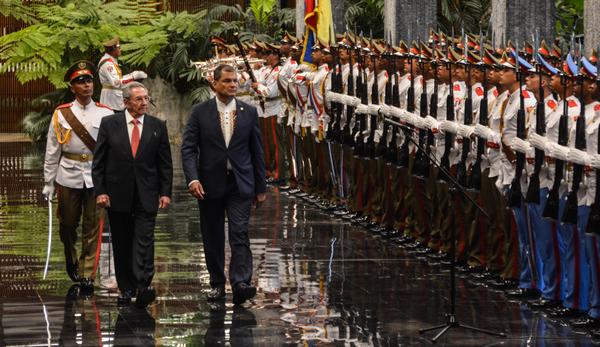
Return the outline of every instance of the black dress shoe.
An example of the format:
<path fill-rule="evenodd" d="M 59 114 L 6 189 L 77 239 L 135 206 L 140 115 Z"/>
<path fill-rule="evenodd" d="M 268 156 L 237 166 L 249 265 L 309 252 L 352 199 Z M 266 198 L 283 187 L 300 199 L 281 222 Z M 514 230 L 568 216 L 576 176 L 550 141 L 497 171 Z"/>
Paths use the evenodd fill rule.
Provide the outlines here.
<path fill-rule="evenodd" d="M 553 308 L 561 306 L 562 302 L 559 300 L 554 300 L 542 298 L 540 298 L 536 300 L 532 300 L 528 302 L 528 306 L 533 310 L 544 310 Z"/>
<path fill-rule="evenodd" d="M 78 262 L 77 262 L 74 264 L 71 263 L 67 261 L 66 266 L 66 271 L 68 275 L 73 282 L 80 282 L 81 279 L 78 272 Z"/>
<path fill-rule="evenodd" d="M 380 233 L 381 237 L 385 239 L 391 239 L 399 236 L 399 231 L 392 229 L 386 229 Z"/>
<path fill-rule="evenodd" d="M 212 288 L 212 290 L 206 295 L 207 299 L 207 301 L 215 301 L 224 300 L 226 295 L 224 286 L 219 286 Z"/>
<path fill-rule="evenodd" d="M 75 300 L 79 296 L 80 288 L 79 284 L 73 284 L 68 290 L 66 297 L 67 300 Z"/>
<path fill-rule="evenodd" d="M 132 290 L 124 290 L 123 292 L 122 290 L 117 300 L 117 306 L 125 306 L 130 304 L 134 295 L 134 291 Z"/>
<path fill-rule="evenodd" d="M 250 286 L 244 283 L 240 283 L 234 288 L 233 293 L 233 302 L 235 305 L 239 305 L 252 298 L 256 295 L 257 289 L 256 291 L 256 287 Z"/>
<path fill-rule="evenodd" d="M 600 329 L 596 329 L 591 331 L 592 342 L 599 340 L 600 340 Z"/>
<path fill-rule="evenodd" d="M 547 315 L 550 318 L 560 318 L 567 319 L 583 317 L 584 313 L 578 310 L 570 308 L 561 307 L 548 312 Z"/>
<path fill-rule="evenodd" d="M 135 306 L 139 308 L 144 308 L 146 307 L 156 299 L 156 293 L 153 287 L 147 287 L 145 288 L 140 288 L 138 291 L 136 298 Z"/>
<path fill-rule="evenodd" d="M 93 295 L 94 291 L 94 281 L 89 278 L 85 278 L 80 280 L 80 295 L 85 296 L 89 296 Z"/>
<path fill-rule="evenodd" d="M 518 289 L 510 290 L 506 290 L 505 294 L 507 298 L 518 299 L 534 299 L 538 297 L 539 297 L 539 293 L 537 290 L 528 288 L 516 288 Z"/>
<path fill-rule="evenodd" d="M 487 285 L 494 289 L 501 290 L 509 290 L 516 289 L 518 286 L 518 281 L 511 279 L 494 278 L 487 281 Z"/>
<path fill-rule="evenodd" d="M 593 317 L 586 316 L 586 317 L 578 319 L 575 320 L 570 322 L 571 327 L 574 329 L 579 330 L 583 330 L 600 329 L 600 320 L 592 318 Z"/>

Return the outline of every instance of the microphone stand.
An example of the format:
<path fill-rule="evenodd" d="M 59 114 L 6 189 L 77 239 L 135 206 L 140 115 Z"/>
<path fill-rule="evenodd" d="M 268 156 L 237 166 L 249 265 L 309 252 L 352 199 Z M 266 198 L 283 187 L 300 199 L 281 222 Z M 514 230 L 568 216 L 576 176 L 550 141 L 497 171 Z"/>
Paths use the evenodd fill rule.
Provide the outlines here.
<path fill-rule="evenodd" d="M 456 281 L 455 258 L 456 228 L 455 223 L 455 213 L 452 211 L 451 220 L 450 274 L 450 304 L 449 311 L 445 316 L 447 323 L 426 328 L 419 329 L 419 335 L 431 331 L 442 330 L 430 340 L 434 343 L 451 329 L 459 328 L 501 337 L 505 337 L 505 333 L 483 329 L 460 323 L 456 316 Z M 479 210 L 481 214 L 488 218 L 489 216 L 477 202 L 467 193 L 466 188 L 459 184 L 457 180 L 450 174 L 432 154 L 425 151 L 415 139 L 410 136 L 406 138 L 414 144 L 425 156 L 429 161 L 443 173 L 448 180 L 449 190 L 452 201 L 455 201 L 455 197 L 460 194 L 468 200 Z M 407 126 L 393 120 L 383 117 L 383 121 L 406 130 Z"/>

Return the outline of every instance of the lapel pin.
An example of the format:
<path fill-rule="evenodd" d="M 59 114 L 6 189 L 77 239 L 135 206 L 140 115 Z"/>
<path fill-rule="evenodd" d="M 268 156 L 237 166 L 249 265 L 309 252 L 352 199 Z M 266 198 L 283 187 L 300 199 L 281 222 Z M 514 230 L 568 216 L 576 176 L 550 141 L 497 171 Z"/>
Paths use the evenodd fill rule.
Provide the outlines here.
<path fill-rule="evenodd" d="M 243 111 L 245 109 L 242 107 L 240 107 L 240 111 Z"/>

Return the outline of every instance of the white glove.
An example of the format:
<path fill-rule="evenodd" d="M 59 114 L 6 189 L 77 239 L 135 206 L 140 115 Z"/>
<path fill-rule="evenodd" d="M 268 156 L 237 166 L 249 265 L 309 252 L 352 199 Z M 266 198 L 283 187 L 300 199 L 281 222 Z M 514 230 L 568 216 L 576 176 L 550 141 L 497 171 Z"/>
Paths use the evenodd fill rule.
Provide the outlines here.
<path fill-rule="evenodd" d="M 562 146 L 554 143 L 550 143 L 550 156 L 560 160 L 566 161 L 568 157 L 569 149 L 568 147 Z"/>
<path fill-rule="evenodd" d="M 591 158 L 589 154 L 581 150 L 576 149 L 572 147 L 569 151 L 567 160 L 570 162 L 577 164 L 586 166 L 590 165 L 591 161 Z"/>
<path fill-rule="evenodd" d="M 372 115 L 378 115 L 379 113 L 380 105 L 373 104 L 369 104 L 371 105 L 368 105 L 369 112 L 368 113 Z"/>
<path fill-rule="evenodd" d="M 443 131 L 444 132 L 448 132 L 454 134 L 456 134 L 458 130 L 458 126 L 455 122 L 446 120 L 439 122 L 439 130 Z"/>
<path fill-rule="evenodd" d="M 416 127 L 420 129 L 427 129 L 427 123 L 425 119 L 425 118 L 418 116 L 413 118 L 412 120 L 412 124 Z"/>
<path fill-rule="evenodd" d="M 418 124 L 420 124 L 421 117 L 418 116 L 413 113 L 407 112 L 406 111 L 403 115 L 405 121 L 410 124 L 418 127 Z"/>
<path fill-rule="evenodd" d="M 590 166 L 591 166 L 597 169 L 600 169 L 600 154 L 595 154 L 590 156 Z"/>
<path fill-rule="evenodd" d="M 340 102 L 348 106 L 348 105 L 353 106 L 355 97 L 353 96 L 346 95 L 342 95 L 340 98 Z"/>
<path fill-rule="evenodd" d="M 46 198 L 50 200 L 51 199 L 53 198 L 55 190 L 54 184 L 52 183 L 48 183 L 44 185 L 42 193 Z"/>
<path fill-rule="evenodd" d="M 461 124 L 460 124 L 458 128 L 458 134 L 464 138 L 470 138 L 474 131 L 474 127 L 472 126 Z"/>
<path fill-rule="evenodd" d="M 338 102 L 338 97 L 337 99 L 338 93 L 333 92 L 331 91 L 327 91 L 326 94 L 326 99 L 330 101 L 331 102 Z"/>
<path fill-rule="evenodd" d="M 383 115 L 387 116 L 391 116 L 391 106 L 384 104 L 382 105 L 380 105 L 380 111 Z"/>
<path fill-rule="evenodd" d="M 524 154 L 528 152 L 531 148 L 531 147 L 528 141 L 523 140 L 517 137 L 515 137 L 512 141 L 511 145 L 512 149 L 516 151 Z"/>
<path fill-rule="evenodd" d="M 478 137 L 483 138 L 487 140 L 489 140 L 494 137 L 493 136 L 494 131 L 489 128 L 489 127 L 482 125 L 478 123 L 474 127 L 473 134 Z"/>
<path fill-rule="evenodd" d="M 437 119 L 436 119 L 431 116 L 427 116 L 425 119 L 426 125 L 428 129 L 433 130 L 433 129 L 438 127 L 438 123 Z"/>
<path fill-rule="evenodd" d="M 542 150 L 546 150 L 547 145 L 548 141 L 546 137 L 540 135 L 534 132 L 528 135 L 528 139 L 531 145 L 536 148 Z"/>
<path fill-rule="evenodd" d="M 356 97 L 348 97 L 351 99 L 349 103 L 349 105 L 351 105 L 355 107 L 359 107 L 357 106 L 361 105 L 361 101 L 360 98 Z"/>
<path fill-rule="evenodd" d="M 356 107 L 355 112 L 355 113 L 360 114 L 368 114 L 369 109 L 368 106 L 369 105 L 360 104 Z"/>
<path fill-rule="evenodd" d="M 149 76 L 143 71 L 133 71 L 131 74 L 131 75 L 134 80 L 138 80 L 145 79 Z"/>
<path fill-rule="evenodd" d="M 401 109 L 397 107 L 391 106 L 393 107 L 390 107 L 391 112 L 391 116 L 393 116 L 399 119 L 402 119 L 402 115 L 404 111 L 404 110 Z"/>

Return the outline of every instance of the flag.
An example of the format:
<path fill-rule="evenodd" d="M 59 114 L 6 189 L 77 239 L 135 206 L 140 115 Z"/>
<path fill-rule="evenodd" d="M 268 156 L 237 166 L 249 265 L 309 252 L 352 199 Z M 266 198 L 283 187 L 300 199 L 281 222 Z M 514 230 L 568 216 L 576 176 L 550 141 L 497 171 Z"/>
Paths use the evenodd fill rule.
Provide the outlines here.
<path fill-rule="evenodd" d="M 331 8 L 331 0 L 305 0 L 305 27 L 304 44 L 301 62 L 304 63 L 312 64 L 312 60 L 311 55 L 313 46 L 318 40 L 325 44 L 329 44 L 334 42 L 333 22 Z"/>

